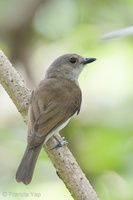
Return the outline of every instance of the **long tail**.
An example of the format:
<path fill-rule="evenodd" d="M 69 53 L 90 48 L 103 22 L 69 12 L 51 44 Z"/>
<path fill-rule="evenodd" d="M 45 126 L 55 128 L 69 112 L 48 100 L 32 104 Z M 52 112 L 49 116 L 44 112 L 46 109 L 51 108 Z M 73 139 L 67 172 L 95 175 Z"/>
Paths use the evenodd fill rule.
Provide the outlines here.
<path fill-rule="evenodd" d="M 39 155 L 40 151 L 42 147 L 42 144 L 40 144 L 40 145 L 34 148 L 29 148 L 28 145 L 25 151 L 24 155 L 20 164 L 17 171 L 16 176 L 16 181 L 18 182 L 22 182 L 27 185 L 28 184 L 29 184 L 32 178 L 33 174 L 37 159 Z"/>

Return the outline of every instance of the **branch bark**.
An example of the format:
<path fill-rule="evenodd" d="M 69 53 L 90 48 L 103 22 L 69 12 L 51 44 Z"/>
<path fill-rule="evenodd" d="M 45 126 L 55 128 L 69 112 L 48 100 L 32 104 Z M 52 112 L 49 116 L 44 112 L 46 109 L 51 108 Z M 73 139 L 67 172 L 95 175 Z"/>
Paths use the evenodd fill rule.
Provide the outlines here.
<path fill-rule="evenodd" d="M 51 138 L 44 146 L 44 148 L 52 162 L 55 167 L 57 174 L 63 181 L 68 189 L 75 200 L 99 200 L 99 199 L 96 194 L 89 182 L 80 168 L 72 154 L 66 146 L 61 148 L 57 148 L 52 150 L 48 149 L 52 146 L 56 144 L 55 138 Z M 0 82 L 1 84 L 5 89 L 16 106 L 18 110 L 22 116 L 25 122 L 27 121 L 27 115 L 28 105 L 30 97 L 31 91 L 27 87 L 20 75 L 18 73 L 4 54 L 0 49 Z M 58 135 L 59 139 L 61 138 L 59 134 Z"/>

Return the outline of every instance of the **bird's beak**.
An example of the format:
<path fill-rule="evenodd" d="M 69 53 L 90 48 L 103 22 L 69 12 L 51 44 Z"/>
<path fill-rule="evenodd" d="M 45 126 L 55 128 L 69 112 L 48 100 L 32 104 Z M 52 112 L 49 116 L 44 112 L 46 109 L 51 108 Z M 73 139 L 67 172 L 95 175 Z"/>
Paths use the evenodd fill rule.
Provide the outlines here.
<path fill-rule="evenodd" d="M 96 60 L 96 58 L 85 58 L 83 62 L 82 61 L 83 65 L 85 65 L 92 62 Z"/>

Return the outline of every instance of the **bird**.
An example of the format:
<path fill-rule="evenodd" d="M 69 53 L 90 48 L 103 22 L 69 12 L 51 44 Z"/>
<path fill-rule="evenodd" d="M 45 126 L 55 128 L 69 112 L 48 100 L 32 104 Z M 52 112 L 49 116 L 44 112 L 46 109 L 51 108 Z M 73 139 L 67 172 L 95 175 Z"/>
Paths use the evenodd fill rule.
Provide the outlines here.
<path fill-rule="evenodd" d="M 68 53 L 70 54 L 65 54 L 57 58 L 49 67 L 46 72 L 45 77 L 35 88 L 32 92 L 29 104 L 28 113 L 28 131 L 27 146 L 24 154 L 16 173 L 16 182 L 22 182 L 27 185 L 31 182 L 36 162 L 42 147 L 52 136 L 56 137 L 56 133 L 57 133 L 66 126 L 69 121 L 74 114 L 79 113 L 81 105 L 82 97 L 82 93 L 78 82 L 78 78 L 85 65 L 92 62 L 96 60 L 96 58 L 88 57 L 86 58 L 74 53 Z M 58 141 L 58 144 L 50 148 L 52 149 L 60 147 L 68 143 L 63 139 L 60 141 Z"/>

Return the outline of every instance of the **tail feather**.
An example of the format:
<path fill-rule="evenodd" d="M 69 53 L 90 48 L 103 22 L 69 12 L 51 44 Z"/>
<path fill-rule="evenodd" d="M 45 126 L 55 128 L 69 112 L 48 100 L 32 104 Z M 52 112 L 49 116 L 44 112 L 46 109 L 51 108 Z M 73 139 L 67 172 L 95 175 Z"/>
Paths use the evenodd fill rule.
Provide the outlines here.
<path fill-rule="evenodd" d="M 33 174 L 37 159 L 39 155 L 40 151 L 42 147 L 42 144 L 40 144 L 40 145 L 34 148 L 29 148 L 29 147 L 28 145 L 25 151 L 24 155 L 20 164 L 17 171 L 16 176 L 16 181 L 18 182 L 22 182 L 27 185 L 28 184 L 29 184 L 32 178 Z"/>

